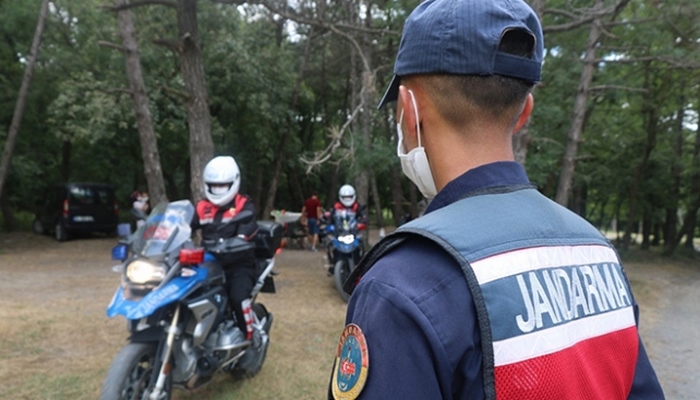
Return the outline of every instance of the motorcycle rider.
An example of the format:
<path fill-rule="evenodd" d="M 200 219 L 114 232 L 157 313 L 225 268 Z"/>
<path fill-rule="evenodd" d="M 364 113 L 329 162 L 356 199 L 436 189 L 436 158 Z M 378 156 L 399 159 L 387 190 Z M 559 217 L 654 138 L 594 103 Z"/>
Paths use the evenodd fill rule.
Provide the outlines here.
<path fill-rule="evenodd" d="M 251 199 L 247 196 L 239 193 L 240 183 L 240 170 L 234 158 L 230 156 L 217 156 L 208 162 L 203 173 L 203 179 L 205 187 L 205 199 L 200 200 L 196 205 L 196 211 L 192 224 L 192 230 L 201 229 L 203 241 L 215 241 L 221 238 L 231 237 L 235 234 L 247 240 L 253 240 L 258 229 L 255 219 L 245 223 L 231 223 L 232 219 L 243 210 L 250 210 L 255 216 L 255 208 Z M 234 263 L 224 255 L 217 257 L 226 272 L 226 283 L 231 303 L 235 314 L 238 326 L 244 334 L 248 333 L 244 313 L 244 309 L 255 283 L 255 261 L 253 252 L 246 258 L 237 257 Z"/>
<path fill-rule="evenodd" d="M 336 201 L 331 211 L 327 222 L 331 224 L 335 223 L 336 213 L 341 212 L 346 212 L 354 214 L 357 223 L 366 223 L 366 217 L 364 214 L 365 207 L 360 205 L 356 200 L 356 192 L 353 186 L 346 184 L 339 189 L 338 196 L 338 201 Z M 333 260 L 333 248 L 332 243 L 329 241 L 326 247 L 327 257 L 328 260 Z M 332 264 L 328 266 L 327 273 L 330 277 L 333 273 L 333 266 Z M 362 244 L 363 252 L 365 249 L 365 243 L 363 240 Z"/>
<path fill-rule="evenodd" d="M 356 192 L 353 186 L 346 184 L 339 189 L 338 195 L 339 199 L 334 205 L 331 216 L 332 221 L 336 212 L 345 211 L 355 213 L 358 222 L 365 222 L 363 213 L 364 209 L 356 200 Z"/>

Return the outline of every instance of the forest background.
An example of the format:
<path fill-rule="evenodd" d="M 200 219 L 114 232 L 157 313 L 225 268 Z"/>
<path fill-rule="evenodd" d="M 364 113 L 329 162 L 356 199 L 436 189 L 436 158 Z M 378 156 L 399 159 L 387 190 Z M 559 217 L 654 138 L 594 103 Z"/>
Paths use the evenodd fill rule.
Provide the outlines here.
<path fill-rule="evenodd" d="M 403 23 L 418 0 L 80 0 L 0 0 L 0 193 L 1 227 L 6 230 L 27 229 L 46 185 L 66 181 L 99 181 L 114 184 L 122 209 L 128 209 L 128 194 L 137 189 L 149 190 L 152 201 L 201 197 L 203 165 L 215 154 L 233 154 L 242 170 L 242 191 L 252 196 L 261 217 L 268 220 L 273 209 L 299 210 L 310 193 L 317 192 L 325 206 L 331 206 L 342 183 L 352 183 L 376 226 L 397 225 L 405 215 L 419 213 L 420 192 L 402 174 L 397 156 L 393 107 L 376 110 L 377 101 L 391 77 Z M 543 22 L 546 52 L 542 82 L 535 88 L 535 109 L 529 124 L 515 136 L 514 152 L 541 192 L 616 235 L 623 249 L 638 243 L 643 249 L 658 244 L 666 254 L 693 249 L 700 206 L 700 3 L 696 0 L 530 0 Z"/>

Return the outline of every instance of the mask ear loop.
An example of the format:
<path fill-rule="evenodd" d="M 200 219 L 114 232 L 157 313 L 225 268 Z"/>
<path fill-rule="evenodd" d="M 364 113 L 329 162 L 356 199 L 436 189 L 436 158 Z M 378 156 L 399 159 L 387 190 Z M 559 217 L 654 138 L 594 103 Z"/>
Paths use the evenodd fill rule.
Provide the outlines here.
<path fill-rule="evenodd" d="M 408 91 L 411 96 L 416 120 L 416 124 L 418 143 L 418 147 L 423 147 L 421 143 L 421 134 L 420 129 L 419 116 L 417 108 L 417 105 L 414 94 L 410 88 Z"/>
<path fill-rule="evenodd" d="M 403 132 L 398 132 L 401 133 L 399 138 L 397 142 L 397 155 L 401 157 L 401 150 L 403 143 Z M 403 121 L 404 114 L 404 110 L 402 107 L 397 125 L 400 130 L 400 126 Z"/>

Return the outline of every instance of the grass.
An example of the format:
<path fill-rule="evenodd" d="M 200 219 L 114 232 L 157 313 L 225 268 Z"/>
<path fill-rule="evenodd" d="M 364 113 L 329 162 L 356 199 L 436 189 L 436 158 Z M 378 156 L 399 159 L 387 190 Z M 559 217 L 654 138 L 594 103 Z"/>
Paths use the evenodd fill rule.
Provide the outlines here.
<path fill-rule="evenodd" d="M 10 235 L 0 234 L 0 277 L 0 356 L 0 400 L 77 400 L 98 398 L 105 374 L 114 357 L 126 341 L 127 335 L 123 318 L 107 319 L 105 310 L 119 281 L 119 276 L 111 271 L 110 250 L 116 240 L 100 237 L 57 243 L 51 238 L 19 233 Z M 303 251 L 285 250 L 277 260 L 276 294 L 262 294 L 259 299 L 275 316 L 266 363 L 254 379 L 235 382 L 226 374 L 217 375 L 209 384 L 191 392 L 175 390 L 173 400 L 209 399 L 213 400 L 248 399 L 304 400 L 325 398 L 338 337 L 343 326 L 345 307 L 323 269 L 322 254 Z M 665 284 L 647 273 L 655 268 L 672 268 L 683 273 L 700 267 L 699 260 L 683 256 L 664 258 L 657 247 L 648 252 L 633 249 L 622 254 L 626 266 L 635 273 L 631 276 L 636 298 L 644 301 L 642 312 L 643 327 L 652 326 L 657 316 L 652 306 L 661 301 L 659 286 Z M 647 348 L 660 353 L 662 348 Z"/>
<path fill-rule="evenodd" d="M 26 234 L 0 235 L 0 246 L 7 250 L 0 254 L 0 343 L 0 400 L 98 399 L 105 374 L 118 350 L 126 343 L 127 335 L 123 317 L 107 319 L 105 310 L 119 282 L 119 275 L 111 271 L 110 251 L 115 239 L 100 237 L 57 243 L 52 238 Z M 259 299 L 274 314 L 270 346 L 265 364 L 259 374 L 252 379 L 236 382 L 227 374 L 219 374 L 207 385 L 191 392 L 175 390 L 173 400 L 214 399 L 317 399 L 325 397 L 338 336 L 342 329 L 346 306 L 339 297 L 321 266 L 323 262 L 321 254 L 302 251 L 284 251 L 278 258 L 277 294 L 262 294 Z"/>

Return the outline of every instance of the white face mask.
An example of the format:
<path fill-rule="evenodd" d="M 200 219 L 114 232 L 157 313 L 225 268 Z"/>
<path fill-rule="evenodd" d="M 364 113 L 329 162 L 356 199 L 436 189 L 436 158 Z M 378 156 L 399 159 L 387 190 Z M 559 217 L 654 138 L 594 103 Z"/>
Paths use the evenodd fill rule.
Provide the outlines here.
<path fill-rule="evenodd" d="M 403 172 L 419 189 L 426 198 L 431 199 L 437 194 L 437 191 L 425 150 L 421 143 L 420 127 L 417 106 L 413 92 L 409 89 L 413 104 L 415 113 L 418 143 L 417 147 L 406 153 L 403 141 L 403 134 L 401 124 L 403 121 L 404 112 L 402 108 L 397 126 L 398 141 L 397 148 L 397 154 L 401 162 Z"/>

